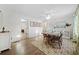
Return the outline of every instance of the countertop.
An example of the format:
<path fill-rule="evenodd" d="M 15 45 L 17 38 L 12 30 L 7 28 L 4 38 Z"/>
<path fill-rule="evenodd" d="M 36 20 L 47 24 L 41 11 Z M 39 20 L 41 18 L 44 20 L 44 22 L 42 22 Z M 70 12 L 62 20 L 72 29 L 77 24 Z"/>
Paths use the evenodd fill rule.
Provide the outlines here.
<path fill-rule="evenodd" d="M 9 31 L 0 31 L 0 33 L 7 33 L 11 31 Z"/>

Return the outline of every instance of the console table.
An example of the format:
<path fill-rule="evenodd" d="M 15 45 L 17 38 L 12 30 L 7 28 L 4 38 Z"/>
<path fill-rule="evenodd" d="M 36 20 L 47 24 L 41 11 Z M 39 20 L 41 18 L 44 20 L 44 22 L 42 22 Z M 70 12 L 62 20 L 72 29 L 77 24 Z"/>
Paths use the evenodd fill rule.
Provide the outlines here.
<path fill-rule="evenodd" d="M 10 32 L 8 31 L 4 31 L 6 32 L 0 32 L 0 54 L 1 52 L 2 51 L 7 49 L 11 49 L 11 43 Z"/>

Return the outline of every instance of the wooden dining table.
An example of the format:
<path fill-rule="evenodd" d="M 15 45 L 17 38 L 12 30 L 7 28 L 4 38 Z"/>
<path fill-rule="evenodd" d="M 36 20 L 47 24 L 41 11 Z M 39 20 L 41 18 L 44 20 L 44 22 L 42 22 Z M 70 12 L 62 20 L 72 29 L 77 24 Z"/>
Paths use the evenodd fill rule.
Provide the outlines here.
<path fill-rule="evenodd" d="M 42 33 L 44 38 L 43 41 L 47 44 L 51 46 L 54 44 L 52 43 L 56 43 L 60 46 L 58 47 L 61 48 L 62 42 L 62 33 L 60 32 L 52 32 L 54 33 L 44 32 L 46 33 Z"/>

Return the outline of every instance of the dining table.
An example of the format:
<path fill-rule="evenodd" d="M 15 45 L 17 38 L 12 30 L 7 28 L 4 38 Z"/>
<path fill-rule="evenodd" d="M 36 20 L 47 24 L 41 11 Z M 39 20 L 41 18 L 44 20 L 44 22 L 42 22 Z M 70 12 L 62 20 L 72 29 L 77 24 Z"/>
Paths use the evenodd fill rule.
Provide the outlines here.
<path fill-rule="evenodd" d="M 62 33 L 60 32 L 44 32 L 43 34 L 42 32 L 44 39 L 43 38 L 44 42 L 47 42 L 45 43 L 51 46 L 54 44 L 52 43 L 56 43 L 60 46 L 58 47 L 61 48 L 62 42 Z"/>

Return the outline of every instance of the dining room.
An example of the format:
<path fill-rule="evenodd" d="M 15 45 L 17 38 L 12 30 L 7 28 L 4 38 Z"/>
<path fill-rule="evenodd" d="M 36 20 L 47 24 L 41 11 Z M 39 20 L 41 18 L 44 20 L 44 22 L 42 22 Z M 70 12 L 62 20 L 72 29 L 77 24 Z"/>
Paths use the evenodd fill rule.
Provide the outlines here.
<path fill-rule="evenodd" d="M 9 41 L 7 41 L 3 40 L 5 41 L 2 41 L 3 42 L 6 41 L 5 42 L 1 44 L 4 46 L 0 46 L 1 47 L 2 47 L 0 51 L 2 52 L 0 54 L 5 55 L 34 55 L 42 55 L 40 54 L 49 55 L 70 55 L 75 54 L 76 50 L 77 42 L 75 37 L 74 39 L 74 32 L 75 34 L 78 33 L 73 31 L 76 30 L 76 27 L 74 27 L 75 24 L 75 26 L 77 25 L 73 22 L 77 19 L 76 16 L 78 5 L 76 4 L 62 4 L 64 5 L 60 4 L 36 4 L 38 5 L 34 4 L 21 4 L 23 5 L 19 4 L 18 5 L 16 4 L 9 5 L 3 4 L 5 5 L 0 5 L 1 11 L 0 10 L 1 16 L 0 22 L 1 26 L 0 24 L 1 35 L 5 34 L 6 31 L 9 31 L 10 32 L 10 36 L 7 37 Z M 7 47 L 8 48 L 9 45 L 10 49 L 6 50 L 7 49 L 3 49 L 6 45 L 6 44 L 4 44 L 7 43 Z M 2 38 L 7 39 L 3 36 L 0 37 Z M 3 20 L 3 21 L 1 20 L 2 18 Z"/>

